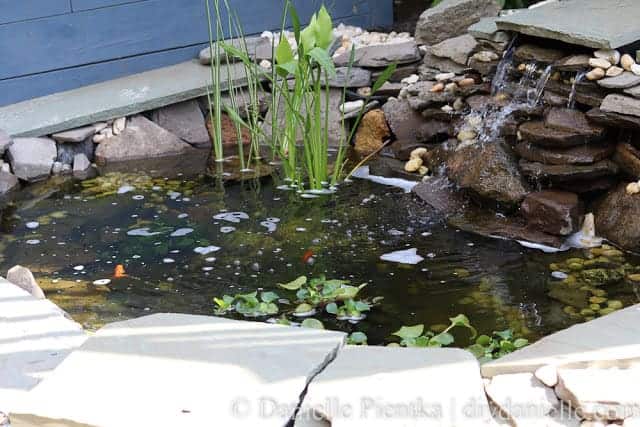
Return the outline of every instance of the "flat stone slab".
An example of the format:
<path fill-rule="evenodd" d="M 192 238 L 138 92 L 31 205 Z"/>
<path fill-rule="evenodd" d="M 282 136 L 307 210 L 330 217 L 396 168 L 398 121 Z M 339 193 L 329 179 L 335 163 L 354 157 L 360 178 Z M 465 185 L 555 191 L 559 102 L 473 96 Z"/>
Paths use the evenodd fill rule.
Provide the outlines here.
<path fill-rule="evenodd" d="M 608 89 L 625 89 L 640 85 L 640 77 L 630 72 L 626 71 L 621 74 L 617 76 L 605 78 L 596 82 L 601 86 Z"/>
<path fill-rule="evenodd" d="M 546 365 L 561 366 L 569 366 L 596 365 L 603 368 L 617 366 L 634 360 L 640 362 L 640 305 L 636 305 L 585 323 L 576 325 L 546 337 L 520 350 L 505 356 L 498 360 L 482 365 L 482 376 L 489 378 L 495 375 L 526 372 L 533 373 L 539 368 Z"/>
<path fill-rule="evenodd" d="M 604 99 L 600 108 L 603 112 L 615 113 L 640 117 L 640 99 L 638 99 L 618 94 L 609 94 Z"/>
<path fill-rule="evenodd" d="M 604 2 L 600 0 L 564 0 L 499 18 L 496 23 L 500 30 L 515 31 L 523 34 L 566 42 L 592 48 L 615 49 L 634 42 L 640 39 L 640 27 L 636 24 L 640 18 L 640 3 L 636 0 L 613 0 Z"/>
<path fill-rule="evenodd" d="M 337 358 L 311 382 L 295 423 L 296 427 L 317 426 L 320 419 L 329 420 L 332 427 L 421 426 L 451 427 L 456 426 L 492 426 L 497 425 L 491 417 L 481 378 L 478 371 L 478 361 L 467 351 L 456 349 L 433 349 L 374 347 L 353 347 L 349 346 L 340 351 Z M 465 405 L 472 405 L 474 411 L 465 411 Z"/>
<path fill-rule="evenodd" d="M 346 339 L 343 333 L 210 317 L 175 314 L 157 314 L 128 321 L 111 324 L 101 329 L 68 357 L 49 378 L 33 390 L 14 413 L 30 415 L 104 427 L 174 426 L 284 426 L 293 415 L 302 393 L 310 380 L 333 358 Z"/>
<path fill-rule="evenodd" d="M 42 136 L 84 126 L 97 122 L 123 117 L 206 95 L 207 87 L 211 85 L 211 73 L 209 67 L 203 66 L 195 60 L 84 87 L 22 102 L 0 108 L 0 122 L 7 133 L 13 136 Z M 232 80 L 243 81 L 244 69 L 241 64 L 231 64 Z M 223 89 L 227 87 L 227 66 L 221 68 L 221 82 Z"/>
<path fill-rule="evenodd" d="M 0 412 L 8 412 L 22 395 L 34 387 L 64 360 L 71 351 L 81 345 L 86 340 L 87 336 L 80 325 L 66 317 L 64 312 L 48 300 L 38 299 L 22 289 L 0 277 Z"/>

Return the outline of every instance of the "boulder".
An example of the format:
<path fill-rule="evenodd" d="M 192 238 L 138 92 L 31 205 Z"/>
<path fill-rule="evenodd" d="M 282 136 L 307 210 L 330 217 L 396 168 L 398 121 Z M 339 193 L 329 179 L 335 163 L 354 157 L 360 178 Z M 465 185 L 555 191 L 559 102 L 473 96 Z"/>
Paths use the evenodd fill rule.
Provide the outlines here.
<path fill-rule="evenodd" d="M 444 0 L 434 7 L 427 9 L 420 17 L 416 29 L 415 34 L 417 41 L 421 44 L 432 45 L 443 41 L 447 39 L 461 35 L 467 32 L 468 27 L 480 21 L 481 18 L 497 16 L 501 8 L 495 0 Z"/>
<path fill-rule="evenodd" d="M 18 189 L 19 187 L 19 181 L 17 177 L 11 173 L 3 170 L 0 173 L 0 197 L 3 197 Z"/>
<path fill-rule="evenodd" d="M 460 36 L 445 40 L 430 47 L 430 53 L 441 58 L 447 58 L 466 67 L 469 56 L 474 51 L 478 44 L 474 37 L 468 34 L 465 34 Z"/>
<path fill-rule="evenodd" d="M 372 82 L 372 75 L 371 71 L 357 67 L 351 67 L 350 71 L 348 67 L 338 67 L 336 70 L 336 75 L 330 79 L 329 84 L 330 87 L 339 88 L 358 88 L 371 86 Z"/>
<path fill-rule="evenodd" d="M 97 163 L 102 166 L 112 163 L 127 161 L 167 157 L 180 155 L 194 149 L 189 145 L 176 136 L 141 115 L 131 117 L 125 130 L 118 135 L 107 139 L 98 145 L 95 155 Z"/>
<path fill-rule="evenodd" d="M 11 138 L 6 132 L 1 129 L 0 130 L 0 157 L 4 155 L 5 151 L 13 144 L 13 140 Z"/>
<path fill-rule="evenodd" d="M 609 143 L 581 145 L 565 148 L 548 149 L 536 146 L 522 141 L 515 146 L 515 150 L 518 155 L 523 158 L 530 161 L 546 164 L 554 164 L 558 165 L 567 164 L 588 164 L 597 162 L 611 157 L 615 150 L 615 144 Z"/>
<path fill-rule="evenodd" d="M 583 207 L 577 195 L 569 192 L 553 190 L 545 190 L 528 194 L 521 206 L 522 213 L 530 226 L 550 234 L 565 236 L 572 234 L 580 229 L 583 212 Z"/>
<path fill-rule="evenodd" d="M 58 133 L 52 135 L 52 137 L 56 142 L 61 143 L 78 143 L 83 142 L 89 138 L 93 137 L 96 132 L 95 126 L 91 125 L 70 130 Z"/>
<path fill-rule="evenodd" d="M 78 179 L 85 179 L 89 177 L 92 167 L 91 163 L 87 157 L 84 153 L 79 153 L 74 156 L 73 165 L 73 176 Z"/>
<path fill-rule="evenodd" d="M 355 52 L 355 56 L 353 66 L 358 67 L 386 67 L 391 64 L 405 64 L 419 61 L 422 57 L 414 40 L 392 44 L 374 45 L 369 45 L 357 48 Z M 344 67 L 349 65 L 351 53 L 349 51 L 333 59 L 337 67 Z"/>
<path fill-rule="evenodd" d="M 355 150 L 359 155 L 364 156 L 371 154 L 380 149 L 391 134 L 383 111 L 379 109 L 371 111 L 364 115 L 355 136 L 355 141 L 354 146 Z"/>
<path fill-rule="evenodd" d="M 632 145 L 625 143 L 619 143 L 616 147 L 615 153 L 613 159 L 620 167 L 623 172 L 633 179 L 640 179 L 640 150 Z"/>
<path fill-rule="evenodd" d="M 593 108 L 586 113 L 588 120 L 599 125 L 615 128 L 620 128 L 634 130 L 640 129 L 640 117 L 617 113 L 604 111 L 599 108 Z"/>
<path fill-rule="evenodd" d="M 35 279 L 32 273 L 28 268 L 18 265 L 10 269 L 7 273 L 6 279 L 10 282 L 27 292 L 37 299 L 45 299 L 47 298 Z"/>
<path fill-rule="evenodd" d="M 565 130 L 548 126 L 543 121 L 530 121 L 522 124 L 518 129 L 523 141 L 539 146 L 551 148 L 564 148 L 586 144 L 587 143 L 600 141 L 604 136 L 604 129 L 599 127 L 594 128 L 594 132 L 587 134 L 582 132 L 578 129 L 569 130 Z"/>
<path fill-rule="evenodd" d="M 197 100 L 190 100 L 160 108 L 154 111 L 151 116 L 152 120 L 158 125 L 193 146 L 199 148 L 211 148 L 211 141 L 205 125 L 205 118 Z"/>
<path fill-rule="evenodd" d="M 635 86 L 640 85 L 640 77 L 631 72 L 626 71 L 621 74 L 617 76 L 605 78 L 597 81 L 597 84 L 605 88 L 610 89 L 627 89 Z"/>
<path fill-rule="evenodd" d="M 65 165 L 72 165 L 74 158 L 77 154 L 82 154 L 88 158 L 91 161 L 94 157 L 95 144 L 93 142 L 91 137 L 90 137 L 80 142 L 73 142 L 57 143 L 57 153 L 56 162 Z M 55 172 L 55 166 L 54 168 L 54 174 Z"/>
<path fill-rule="evenodd" d="M 565 57 L 565 52 L 551 48 L 547 48 L 532 44 L 525 44 L 518 47 L 514 52 L 514 56 L 517 61 L 526 63 L 533 62 L 540 62 L 548 64 L 554 63 Z"/>
<path fill-rule="evenodd" d="M 602 111 L 637 117 L 640 117 L 640 99 L 638 99 L 618 94 L 609 94 L 604 99 L 600 107 Z"/>
<path fill-rule="evenodd" d="M 523 174 L 528 177 L 535 180 L 547 180 L 553 183 L 580 180 L 584 180 L 617 175 L 619 171 L 618 165 L 610 160 L 603 160 L 599 162 L 587 165 L 546 165 L 539 163 L 520 160 L 520 168 Z"/>
<path fill-rule="evenodd" d="M 404 141 L 413 141 L 418 143 L 441 142 L 447 139 L 451 128 L 449 123 L 433 120 L 426 121 L 419 113 L 412 108 L 407 100 L 399 100 L 395 98 L 390 98 L 388 102 L 382 107 L 389 126 L 397 139 Z"/>
<path fill-rule="evenodd" d="M 510 149 L 504 142 L 497 141 L 492 143 L 469 146 L 452 154 L 447 161 L 448 174 L 451 180 L 457 184 L 460 188 L 469 191 L 483 199 L 494 201 L 500 206 L 509 207 L 514 207 L 520 203 L 530 191 L 519 170 L 515 156 Z"/>
<path fill-rule="evenodd" d="M 54 162 L 57 156 L 56 142 L 48 138 L 15 138 L 13 143 L 8 150 L 8 158 L 12 166 L 14 174 L 19 178 L 26 181 L 33 182 L 45 179 L 49 176 Z"/>
<path fill-rule="evenodd" d="M 604 237 L 627 250 L 634 251 L 640 251 L 640 195 L 631 195 L 627 194 L 626 189 L 627 183 L 621 183 L 613 190 L 608 193 L 596 202 L 594 212 L 596 223 L 596 230 L 599 236 Z"/>

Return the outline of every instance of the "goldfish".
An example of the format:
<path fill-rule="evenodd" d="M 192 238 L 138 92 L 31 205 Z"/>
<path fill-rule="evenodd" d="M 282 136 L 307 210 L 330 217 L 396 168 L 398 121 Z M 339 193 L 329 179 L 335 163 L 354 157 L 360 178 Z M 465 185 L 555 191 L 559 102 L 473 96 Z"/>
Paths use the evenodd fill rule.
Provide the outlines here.
<path fill-rule="evenodd" d="M 311 250 L 307 250 L 303 255 L 301 261 L 305 264 L 309 263 L 312 258 L 313 260 L 314 254 L 315 253 Z"/>
<path fill-rule="evenodd" d="M 118 264 L 115 268 L 113 277 L 115 278 L 113 279 L 118 279 L 122 278 L 127 277 L 124 267 L 122 264 Z"/>

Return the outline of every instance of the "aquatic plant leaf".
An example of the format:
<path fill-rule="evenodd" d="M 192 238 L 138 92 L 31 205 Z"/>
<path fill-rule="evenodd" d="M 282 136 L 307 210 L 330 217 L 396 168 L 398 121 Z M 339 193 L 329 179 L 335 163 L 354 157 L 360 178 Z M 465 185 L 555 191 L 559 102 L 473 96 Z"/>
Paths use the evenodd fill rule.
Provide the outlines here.
<path fill-rule="evenodd" d="M 521 338 L 517 338 L 513 343 L 516 349 L 519 349 L 524 347 L 528 345 L 529 343 L 527 339 Z"/>
<path fill-rule="evenodd" d="M 355 307 L 354 307 L 358 312 L 369 311 L 370 311 L 371 306 L 368 304 L 362 301 L 356 301 L 354 304 Z"/>
<path fill-rule="evenodd" d="M 368 340 L 368 338 L 366 334 L 362 332 L 353 332 L 348 336 L 347 340 L 347 344 L 352 345 L 366 345 Z"/>
<path fill-rule="evenodd" d="M 266 303 L 270 303 L 279 299 L 279 297 L 276 293 L 272 292 L 268 291 L 270 292 L 262 292 L 261 296 L 261 300 Z"/>
<path fill-rule="evenodd" d="M 317 19 L 315 27 L 317 47 L 318 46 L 323 49 L 328 49 L 332 42 L 333 36 L 333 24 L 332 19 L 330 15 L 324 5 L 320 9 L 317 15 Z"/>
<path fill-rule="evenodd" d="M 486 335 L 480 335 L 476 340 L 476 344 L 481 346 L 485 347 L 489 346 L 492 342 L 492 338 Z"/>
<path fill-rule="evenodd" d="M 280 38 L 278 46 L 276 49 L 276 63 L 279 65 L 290 63 L 294 61 L 295 57 L 294 53 L 292 49 L 291 45 L 283 33 Z"/>
<path fill-rule="evenodd" d="M 495 335 L 499 337 L 503 340 L 505 340 L 509 341 L 513 339 L 513 333 L 511 329 L 509 329 L 502 331 L 498 331 L 494 332 Z"/>
<path fill-rule="evenodd" d="M 330 314 L 334 314 L 335 316 L 338 312 L 338 307 L 336 303 L 329 303 L 325 308 L 325 310 Z"/>
<path fill-rule="evenodd" d="M 471 325 L 469 320 L 466 315 L 460 314 L 455 317 L 451 318 L 450 317 L 451 325 L 454 326 L 458 326 L 467 328 L 471 330 L 472 332 L 472 339 L 476 337 L 477 333 L 476 329 Z"/>
<path fill-rule="evenodd" d="M 282 284 L 279 283 L 278 286 L 284 289 L 290 290 L 295 291 L 293 290 L 298 290 L 304 285 L 307 283 L 307 277 L 305 276 L 301 276 L 299 277 L 293 281 L 288 283 Z"/>
<path fill-rule="evenodd" d="M 455 341 L 454 337 L 450 334 L 446 332 L 443 332 L 431 338 L 430 343 L 430 344 L 435 342 L 436 343 L 441 346 L 446 346 L 451 345 Z"/>
<path fill-rule="evenodd" d="M 292 75 L 296 75 L 297 71 L 298 63 L 297 61 L 293 61 L 286 63 L 277 65 L 278 73 L 281 77 L 286 77 L 290 74 Z"/>
<path fill-rule="evenodd" d="M 302 327 L 316 329 L 325 329 L 325 328 L 322 322 L 316 319 L 312 318 L 309 318 L 304 320 L 301 324 Z"/>
<path fill-rule="evenodd" d="M 314 310 L 314 307 L 309 304 L 305 303 L 301 303 L 303 304 L 298 305 L 295 310 L 295 313 L 308 313 Z"/>
<path fill-rule="evenodd" d="M 423 334 L 424 330 L 424 325 L 415 325 L 413 326 L 403 326 L 397 331 L 392 334 L 399 337 L 403 339 L 414 339 L 419 337 Z"/>
<path fill-rule="evenodd" d="M 503 355 L 504 354 L 510 353 L 516 350 L 516 348 L 514 344 L 510 341 L 505 340 L 500 342 L 500 349 Z"/>
<path fill-rule="evenodd" d="M 301 22 L 298 14 L 296 9 L 293 4 L 289 3 L 289 13 L 291 17 L 292 25 L 292 26 L 294 33 L 295 40 L 299 43 L 300 43 L 301 33 Z"/>
<path fill-rule="evenodd" d="M 279 310 L 278 306 L 274 303 L 270 302 L 270 303 L 263 302 L 265 303 L 260 303 L 259 308 L 256 312 L 256 314 L 263 315 L 272 315 L 276 314 L 280 311 Z"/>
<path fill-rule="evenodd" d="M 485 357 L 485 347 L 479 344 L 474 344 L 470 346 L 466 349 L 469 351 L 477 358 Z"/>
<path fill-rule="evenodd" d="M 390 78 L 396 70 L 397 64 L 394 63 L 390 65 L 383 71 L 375 82 L 372 87 L 372 94 L 375 94 Z"/>
<path fill-rule="evenodd" d="M 309 25 L 301 32 L 300 37 L 300 47 L 302 47 L 304 52 L 310 52 L 316 45 L 316 32 L 315 27 L 317 23 L 316 20 L 316 15 L 314 14 L 311 18 Z"/>
<path fill-rule="evenodd" d="M 335 67 L 333 62 L 326 49 L 316 47 L 307 54 L 316 61 L 320 65 L 322 69 L 326 71 L 329 77 L 335 77 L 336 73 Z"/>

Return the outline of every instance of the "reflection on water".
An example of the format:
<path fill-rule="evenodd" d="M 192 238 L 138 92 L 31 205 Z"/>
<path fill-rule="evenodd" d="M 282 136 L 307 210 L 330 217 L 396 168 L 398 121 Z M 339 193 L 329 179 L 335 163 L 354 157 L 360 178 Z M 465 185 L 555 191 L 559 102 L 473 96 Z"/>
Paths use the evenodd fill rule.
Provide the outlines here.
<path fill-rule="evenodd" d="M 158 312 L 213 314 L 213 297 L 262 289 L 277 291 L 276 283 L 289 281 L 301 275 L 348 279 L 354 284 L 369 283 L 362 295 L 367 298 L 383 296 L 385 300 L 358 324 L 332 320 L 330 315 L 318 315 L 328 327 L 367 333 L 371 344 L 386 343 L 389 335 L 403 325 L 448 323 L 447 318 L 464 312 L 482 334 L 509 327 L 531 340 L 584 319 L 547 295 L 547 282 L 552 279 L 549 264 L 565 265 L 566 258 L 585 257 L 582 252 L 549 255 L 524 248 L 513 242 L 480 238 L 451 229 L 410 196 L 399 190 L 359 180 L 343 186 L 336 194 L 315 199 L 302 199 L 293 193 L 277 190 L 278 183 L 269 179 L 222 186 L 202 177 L 187 180 L 182 175 L 172 179 L 117 172 L 87 182 L 51 182 L 29 188 L 30 194 L 15 207 L 2 212 L 0 272 L 18 263 L 31 268 L 49 297 L 87 327 L 95 328 L 107 322 Z M 415 248 L 424 260 L 416 265 L 402 265 L 379 260 L 383 254 Z M 626 305 L 637 300 L 630 286 L 619 286 L 614 295 Z"/>

